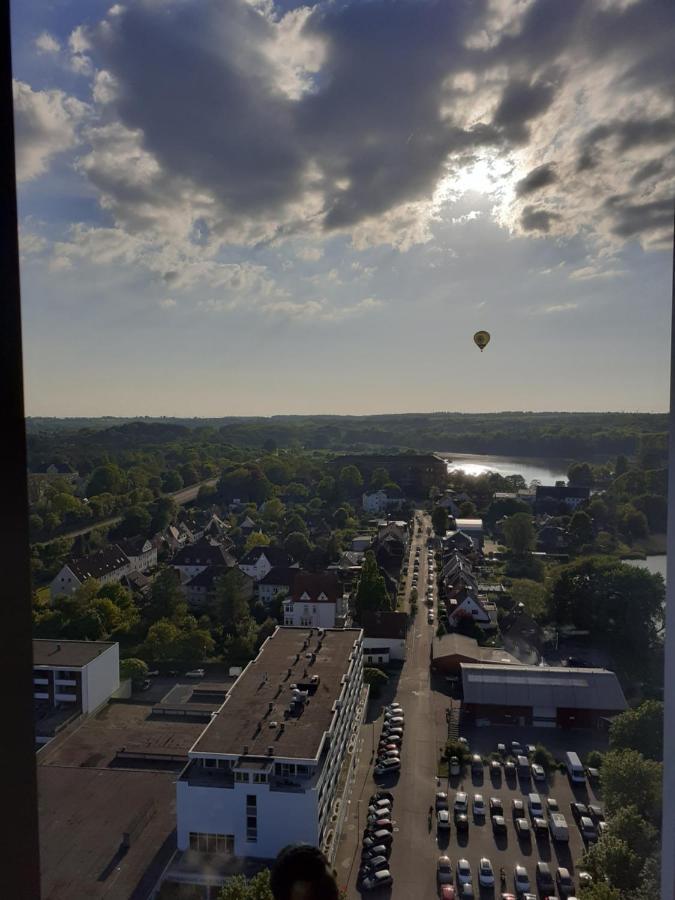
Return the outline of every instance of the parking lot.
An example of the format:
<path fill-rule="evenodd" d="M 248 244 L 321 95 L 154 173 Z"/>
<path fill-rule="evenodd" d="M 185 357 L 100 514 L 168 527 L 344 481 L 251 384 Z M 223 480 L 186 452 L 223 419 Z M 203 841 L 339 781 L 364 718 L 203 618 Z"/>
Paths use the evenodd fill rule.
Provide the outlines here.
<path fill-rule="evenodd" d="M 454 870 L 459 859 L 467 859 L 474 874 L 474 888 L 478 890 L 477 872 L 479 860 L 484 856 L 491 860 L 499 889 L 499 870 L 503 866 L 507 879 L 506 889 L 514 892 L 513 875 L 515 865 L 522 864 L 527 870 L 535 894 L 535 870 L 537 861 L 547 861 L 554 875 L 558 866 L 567 867 L 574 878 L 585 847 L 571 812 L 570 804 L 575 801 L 601 805 L 601 798 L 588 786 L 572 786 L 566 775 L 555 771 L 545 782 L 521 781 L 516 777 L 506 778 L 502 769 L 498 775 L 493 775 L 486 766 L 482 775 L 472 774 L 468 766 L 463 776 L 450 777 L 447 790 L 451 808 L 456 791 L 465 791 L 469 798 L 469 828 L 465 834 L 458 834 L 453 826 L 448 836 L 433 829 L 433 836 L 439 852 L 449 855 Z M 557 800 L 560 812 L 566 817 L 569 833 L 569 844 L 552 841 L 548 835 L 538 839 L 519 840 L 515 830 L 512 809 L 513 799 L 523 800 L 527 808 L 527 795 L 531 792 L 539 793 L 545 810 L 549 796 Z M 502 800 L 507 831 L 505 835 L 494 836 L 488 812 L 485 818 L 476 820 L 471 812 L 472 798 L 476 793 L 481 794 L 487 807 L 492 796 Z M 502 738 L 497 729 L 489 729 L 495 745 Z M 480 897 L 493 897 L 496 890 L 482 888 Z"/>

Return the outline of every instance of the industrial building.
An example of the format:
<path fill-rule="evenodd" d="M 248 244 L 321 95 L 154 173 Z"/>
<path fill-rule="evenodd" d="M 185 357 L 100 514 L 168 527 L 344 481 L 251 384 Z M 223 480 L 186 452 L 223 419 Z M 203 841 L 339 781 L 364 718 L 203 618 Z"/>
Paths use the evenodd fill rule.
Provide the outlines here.
<path fill-rule="evenodd" d="M 461 664 L 477 663 L 483 665 L 520 665 L 519 660 L 501 648 L 480 646 L 475 638 L 453 632 L 434 637 L 432 645 L 432 655 L 431 666 L 434 671 L 444 675 L 459 676 Z"/>
<path fill-rule="evenodd" d="M 471 664 L 460 664 L 463 694 L 463 712 L 466 718 L 476 724 L 512 724 L 522 726 L 558 728 L 587 728 L 600 727 L 601 720 L 626 710 L 627 704 L 616 674 L 605 669 Z"/>
<path fill-rule="evenodd" d="M 223 704 L 189 752 L 189 762 L 177 782 L 177 842 L 179 850 L 229 854 L 242 857 L 273 858 L 283 846 L 299 841 L 321 846 L 328 851 L 337 843 L 339 817 L 335 802 L 346 790 L 352 768 L 351 763 L 365 706 L 361 637 L 361 629 L 306 629 L 278 627 L 238 678 Z"/>

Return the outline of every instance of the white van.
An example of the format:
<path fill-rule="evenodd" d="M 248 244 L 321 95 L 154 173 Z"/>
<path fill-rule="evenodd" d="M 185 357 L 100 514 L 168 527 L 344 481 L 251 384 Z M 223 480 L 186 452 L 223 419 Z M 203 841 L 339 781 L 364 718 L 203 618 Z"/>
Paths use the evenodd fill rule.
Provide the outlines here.
<path fill-rule="evenodd" d="M 585 783 L 585 772 L 578 755 L 572 751 L 568 751 L 565 755 L 565 762 L 569 778 L 572 782 L 579 783 Z"/>
<path fill-rule="evenodd" d="M 569 842 L 569 831 L 565 817 L 560 813 L 551 813 L 549 817 L 549 829 L 551 837 L 554 841 L 565 842 Z"/>
<path fill-rule="evenodd" d="M 531 819 L 538 818 L 543 818 L 544 815 L 542 803 L 539 794 L 535 793 L 530 793 L 528 796 L 528 806 Z"/>

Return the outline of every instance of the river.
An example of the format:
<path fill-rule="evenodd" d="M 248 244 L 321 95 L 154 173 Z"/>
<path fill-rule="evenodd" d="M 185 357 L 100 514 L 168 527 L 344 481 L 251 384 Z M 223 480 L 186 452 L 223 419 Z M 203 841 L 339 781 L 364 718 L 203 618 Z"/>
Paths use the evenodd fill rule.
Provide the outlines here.
<path fill-rule="evenodd" d="M 534 457 L 517 457 L 490 455 L 482 455 L 442 452 L 437 454 L 447 459 L 448 471 L 462 470 L 468 475 L 480 475 L 490 471 L 498 473 L 503 476 L 519 474 L 523 477 L 528 485 L 534 480 L 538 480 L 543 484 L 554 484 L 556 480 L 566 480 L 569 461 L 558 459 L 550 459 Z"/>

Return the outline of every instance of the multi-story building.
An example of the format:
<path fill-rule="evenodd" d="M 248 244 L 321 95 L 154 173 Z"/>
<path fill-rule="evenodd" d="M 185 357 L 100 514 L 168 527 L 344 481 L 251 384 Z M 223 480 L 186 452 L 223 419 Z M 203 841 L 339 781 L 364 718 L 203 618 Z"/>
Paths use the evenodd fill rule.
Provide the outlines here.
<path fill-rule="evenodd" d="M 343 597 L 341 584 L 335 572 L 317 573 L 299 572 L 293 583 L 290 596 L 284 603 L 284 626 L 331 628 L 344 624 L 344 619 L 348 611 L 348 600 Z"/>
<path fill-rule="evenodd" d="M 339 789 L 345 789 L 362 713 L 363 666 L 361 629 L 319 630 L 278 627 L 231 688 L 224 703 L 189 752 L 189 762 L 177 782 L 177 848 L 272 859 L 283 846 L 296 841 L 319 845 L 337 841 L 332 817 Z"/>
<path fill-rule="evenodd" d="M 37 708 L 45 711 L 60 707 L 83 713 L 90 713 L 106 702 L 119 687 L 119 644 L 111 642 L 33 639 L 33 669 L 34 701 Z"/>
<path fill-rule="evenodd" d="M 157 547 L 148 539 L 141 536 L 120 540 L 117 545 L 128 558 L 130 565 L 130 572 L 145 572 L 152 568 L 156 568 L 158 561 L 158 556 Z"/>

